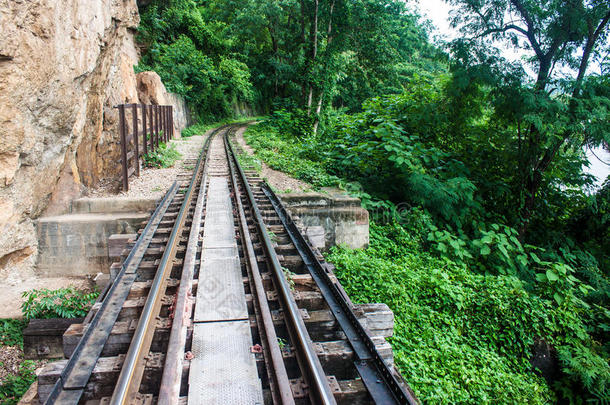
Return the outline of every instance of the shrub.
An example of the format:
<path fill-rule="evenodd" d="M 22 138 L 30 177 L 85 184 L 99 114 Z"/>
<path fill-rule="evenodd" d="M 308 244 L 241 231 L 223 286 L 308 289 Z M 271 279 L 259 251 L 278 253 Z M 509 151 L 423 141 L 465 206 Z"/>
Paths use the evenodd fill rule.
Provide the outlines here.
<path fill-rule="evenodd" d="M 181 158 L 181 154 L 176 150 L 175 144 L 169 144 L 161 143 L 158 148 L 154 152 L 150 152 L 144 156 L 144 165 L 148 167 L 161 168 L 165 168 L 172 167 L 177 160 Z"/>
<path fill-rule="evenodd" d="M 23 335 L 22 330 L 27 326 L 27 321 L 18 319 L 0 319 L 0 345 L 7 346 L 23 346 Z"/>
<path fill-rule="evenodd" d="M 304 156 L 311 155 L 310 149 L 305 150 L 302 144 L 296 142 L 288 136 L 280 134 L 275 128 L 263 123 L 258 125 L 251 126 L 246 132 L 244 136 L 249 145 L 254 148 L 256 152 L 256 156 L 266 163 L 270 168 L 287 173 L 300 180 L 310 183 L 316 188 L 335 186 L 339 186 L 339 179 L 328 174 L 321 163 L 308 159 Z M 315 149 L 315 140 L 311 139 L 310 148 Z"/>
<path fill-rule="evenodd" d="M 0 386 L 0 403 L 7 405 L 12 405 L 17 404 L 19 400 L 29 388 L 36 378 L 35 369 L 35 362 L 27 360 L 21 364 L 17 375 L 11 375 L 7 376 Z"/>
<path fill-rule="evenodd" d="M 606 393 L 610 370 L 598 345 L 592 340 L 582 319 L 583 308 L 566 299 L 562 306 L 526 290 L 518 278 L 508 275 L 482 275 L 446 258 L 437 258 L 423 251 L 417 230 L 407 229 L 395 224 L 381 226 L 371 223 L 371 245 L 367 250 L 333 249 L 326 258 L 337 266 L 337 275 L 354 302 L 385 302 L 395 313 L 395 330 L 391 342 L 394 349 L 396 364 L 423 403 L 519 403 L 542 404 L 554 401 L 557 396 L 585 397 L 581 387 L 603 400 Z M 533 370 L 530 361 L 532 343 L 542 338 L 557 348 L 564 378 L 551 387 Z"/>
<path fill-rule="evenodd" d="M 208 125 L 204 125 L 204 124 L 199 123 L 190 126 L 181 131 L 181 136 L 184 138 L 190 137 L 196 135 L 202 135 L 206 132 L 209 127 Z"/>
<path fill-rule="evenodd" d="M 74 287 L 70 287 L 53 290 L 45 289 L 37 289 L 26 291 L 21 295 L 26 299 L 21 307 L 25 319 L 28 320 L 34 318 L 72 318 L 85 316 L 100 293 L 97 291 L 87 292 L 78 290 Z"/>

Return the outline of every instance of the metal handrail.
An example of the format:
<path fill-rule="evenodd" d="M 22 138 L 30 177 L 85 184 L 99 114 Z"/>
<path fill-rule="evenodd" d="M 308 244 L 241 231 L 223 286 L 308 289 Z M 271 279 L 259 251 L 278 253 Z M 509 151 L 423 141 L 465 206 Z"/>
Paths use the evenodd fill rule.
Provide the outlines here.
<path fill-rule="evenodd" d="M 121 156 L 120 160 L 121 164 L 122 184 L 124 191 L 128 191 L 129 185 L 128 180 L 132 173 L 139 177 L 140 171 L 140 166 L 139 162 L 140 156 L 148 154 L 149 147 L 152 153 L 159 148 L 160 142 L 166 142 L 173 138 L 174 134 L 173 113 L 173 106 L 170 105 L 122 104 L 113 107 L 118 109 L 119 113 L 119 131 L 121 150 Z M 126 110 L 131 110 L 131 132 L 127 121 L 126 116 Z M 139 131 L 138 111 L 139 107 L 141 109 L 142 127 Z M 150 135 L 150 146 L 147 139 L 147 135 Z M 140 143 L 142 147 L 140 150 Z M 129 164 L 133 161 L 132 165 Z"/>

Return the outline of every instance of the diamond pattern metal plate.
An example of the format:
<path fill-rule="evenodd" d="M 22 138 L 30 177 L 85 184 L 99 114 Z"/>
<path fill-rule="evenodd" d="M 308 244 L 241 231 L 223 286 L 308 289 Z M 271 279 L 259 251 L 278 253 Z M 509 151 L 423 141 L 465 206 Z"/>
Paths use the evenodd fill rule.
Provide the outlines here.
<path fill-rule="evenodd" d="M 203 262 L 200 270 L 194 319 L 195 322 L 203 322 L 242 319 L 248 319 L 247 308 L 239 259 L 236 248 L 223 248 L 221 249 L 210 249 L 204 250 Z"/>
<path fill-rule="evenodd" d="M 188 404 L 201 405 L 258 404 L 263 404 L 263 397 L 261 383 L 258 377 L 254 354 L 249 350 L 252 343 L 249 322 L 245 321 L 232 321 L 230 322 L 216 322 L 195 324 L 193 336 L 192 351 L 194 357 L 191 363 L 189 375 L 189 387 Z"/>
<path fill-rule="evenodd" d="M 192 350 L 194 357 L 190 365 L 188 404 L 198 405 L 253 404 L 263 404 L 262 386 L 258 374 L 254 355 L 251 351 L 252 339 L 248 316 L 241 268 L 235 236 L 232 207 L 227 179 L 211 177 L 209 182 L 201 260 L 194 318 Z"/>

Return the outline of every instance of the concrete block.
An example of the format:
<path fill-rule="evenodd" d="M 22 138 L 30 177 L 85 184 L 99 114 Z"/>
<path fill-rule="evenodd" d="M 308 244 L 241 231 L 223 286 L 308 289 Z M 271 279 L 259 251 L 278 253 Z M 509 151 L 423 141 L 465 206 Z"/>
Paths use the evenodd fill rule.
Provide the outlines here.
<path fill-rule="evenodd" d="M 290 212 L 293 217 L 299 217 L 303 225 L 307 228 L 319 229 L 319 227 L 324 228 L 324 244 L 322 244 L 317 234 L 316 246 L 321 249 L 327 249 L 335 245 L 345 245 L 351 248 L 362 248 L 369 245 L 369 212 L 362 208 L 359 198 L 351 197 L 336 189 L 329 189 L 324 193 L 291 193 L 281 194 L 280 197 L 284 205 Z"/>
<path fill-rule="evenodd" d="M 108 273 L 111 262 L 109 258 L 108 239 L 112 234 L 125 233 L 131 234 L 136 233 L 142 221 L 146 221 L 150 213 L 117 213 L 115 214 L 72 214 L 40 218 L 36 224 L 39 247 L 37 273 L 43 276 L 82 276 L 94 274 L 101 272 Z"/>
<path fill-rule="evenodd" d="M 309 240 L 313 247 L 319 249 L 323 249 L 326 247 L 325 232 L 324 227 L 320 226 L 310 226 L 306 228 L 306 233 Z"/>
<path fill-rule="evenodd" d="M 74 200 L 71 205 L 71 213 L 76 214 L 107 213 L 131 213 L 152 212 L 156 207 L 158 199 L 154 198 L 139 198 L 121 197 L 99 198 L 90 198 L 87 197 Z"/>

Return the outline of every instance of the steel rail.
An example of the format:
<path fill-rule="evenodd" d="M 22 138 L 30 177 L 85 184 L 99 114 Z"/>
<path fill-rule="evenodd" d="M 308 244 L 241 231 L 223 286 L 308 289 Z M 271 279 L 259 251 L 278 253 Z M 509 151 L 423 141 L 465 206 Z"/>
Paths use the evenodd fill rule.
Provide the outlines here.
<path fill-rule="evenodd" d="M 122 265 L 120 270 L 107 292 L 100 307 L 92 319 L 58 379 L 45 403 L 46 405 L 57 404 L 73 404 L 78 403 L 84 391 L 86 385 L 100 356 L 114 324 L 137 276 L 136 271 L 164 215 L 176 194 L 178 187 L 176 182 L 174 182 L 151 216 L 149 221 Z"/>
<path fill-rule="evenodd" d="M 259 327 L 265 362 L 267 366 L 267 373 L 269 378 L 274 404 L 294 405 L 295 403 L 289 379 L 273 323 L 272 315 L 268 303 L 249 230 L 244 208 L 241 201 L 241 193 L 239 189 L 238 181 L 226 138 L 225 139 L 225 150 L 229 166 L 229 170 L 235 198 L 240 226 L 241 238 L 249 276 L 251 280 L 251 287 L 254 291 L 253 297 L 257 317 L 260 321 L 262 328 Z"/>
<path fill-rule="evenodd" d="M 263 219 L 252 192 L 245 174 L 237 158 L 226 133 L 225 138 L 244 186 L 247 198 L 252 208 L 252 212 L 259 234 L 262 239 L 262 244 L 268 259 L 279 298 L 282 303 L 284 318 L 286 322 L 292 343 L 295 347 L 298 362 L 305 381 L 309 389 L 309 395 L 313 403 L 317 405 L 331 405 L 336 403 L 324 371 L 313 347 L 312 342 L 284 274 L 264 224 Z"/>
<path fill-rule="evenodd" d="M 263 191 L 270 201 L 303 260 L 309 272 L 316 283 L 341 328 L 344 332 L 356 355 L 355 365 L 365 385 L 376 404 L 404 404 L 415 405 L 419 403 L 412 394 L 401 387 L 396 378 L 380 356 L 372 340 L 355 315 L 346 298 L 338 287 L 332 280 L 327 271 L 321 263 L 274 192 L 265 184 Z"/>
<path fill-rule="evenodd" d="M 192 203 L 194 187 L 200 171 L 205 150 L 202 150 L 193 175 L 185 195 L 184 200 L 169 238 L 167 245 L 170 249 L 166 248 L 160 262 L 131 342 L 110 402 L 112 405 L 133 403 L 138 392 L 140 386 L 145 364 L 145 358 L 149 352 L 155 328 L 154 323 L 159 313 L 167 282 L 172 270 L 173 263 L 186 219 Z"/>
<path fill-rule="evenodd" d="M 174 314 L 162 377 L 159 390 L 158 405 L 170 405 L 178 403 L 181 385 L 183 361 L 185 354 L 185 348 L 187 337 L 187 328 L 190 321 L 191 311 L 193 302 L 190 298 L 192 294 L 192 283 L 195 271 L 195 263 L 201 229 L 202 217 L 206 194 L 207 168 L 209 160 L 209 146 L 211 138 L 222 128 L 218 128 L 208 136 L 203 147 L 205 158 L 198 196 L 191 227 L 176 301 Z"/>

